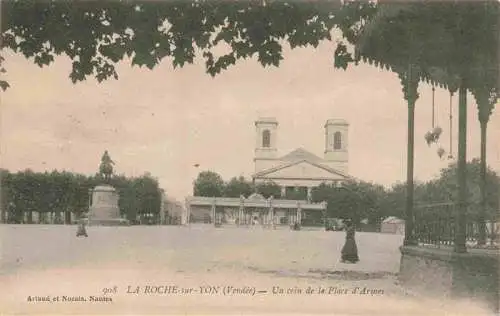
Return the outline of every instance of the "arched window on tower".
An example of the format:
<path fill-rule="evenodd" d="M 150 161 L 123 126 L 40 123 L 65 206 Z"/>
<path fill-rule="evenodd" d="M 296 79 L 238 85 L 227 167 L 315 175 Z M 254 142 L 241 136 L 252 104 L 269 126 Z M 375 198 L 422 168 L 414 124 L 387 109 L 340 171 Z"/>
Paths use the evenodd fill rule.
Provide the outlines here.
<path fill-rule="evenodd" d="M 342 147 L 342 136 L 340 132 L 335 132 L 334 137 L 334 150 L 340 150 Z"/>
<path fill-rule="evenodd" d="M 262 136 L 262 147 L 267 148 L 271 147 L 270 146 L 271 139 L 270 138 L 270 131 L 266 129 L 266 130 L 263 131 Z"/>

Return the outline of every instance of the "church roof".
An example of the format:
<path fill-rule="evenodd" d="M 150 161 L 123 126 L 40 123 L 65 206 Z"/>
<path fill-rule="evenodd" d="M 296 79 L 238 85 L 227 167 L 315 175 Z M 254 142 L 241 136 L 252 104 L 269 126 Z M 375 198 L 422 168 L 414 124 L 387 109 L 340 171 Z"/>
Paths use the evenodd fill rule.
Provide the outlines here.
<path fill-rule="evenodd" d="M 279 158 L 279 160 L 284 161 L 288 161 L 293 162 L 306 160 L 310 162 L 321 162 L 324 160 L 323 159 L 306 150 L 303 148 L 297 148 L 283 157 Z"/>
<path fill-rule="evenodd" d="M 305 159 L 301 159 L 303 160 L 290 161 L 286 162 L 275 167 L 260 171 L 260 172 L 256 173 L 251 177 L 256 178 L 258 178 L 264 176 L 282 169 L 284 169 L 298 164 L 304 162 L 308 163 L 314 166 L 325 170 L 333 174 L 336 174 L 346 179 L 351 179 L 349 180 L 355 179 L 350 176 L 338 170 L 331 168 L 320 163 Z"/>

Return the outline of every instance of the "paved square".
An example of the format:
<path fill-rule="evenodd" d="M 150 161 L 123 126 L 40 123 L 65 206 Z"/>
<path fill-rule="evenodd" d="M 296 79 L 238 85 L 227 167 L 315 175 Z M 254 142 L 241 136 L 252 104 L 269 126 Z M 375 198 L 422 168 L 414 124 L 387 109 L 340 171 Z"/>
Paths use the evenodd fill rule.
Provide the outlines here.
<path fill-rule="evenodd" d="M 4 225 L 0 227 L 2 241 L 0 306 L 2 314 L 22 313 L 69 314 L 78 313 L 177 314 L 181 313 L 214 314 L 229 313 L 272 314 L 281 313 L 353 315 L 429 315 L 440 314 L 444 308 L 449 309 L 440 303 L 410 296 L 397 284 L 396 275 L 399 268 L 400 254 L 398 248 L 402 242 L 403 236 L 372 233 L 357 233 L 357 240 L 361 262 L 357 264 L 343 264 L 338 261 L 345 234 L 341 232 L 273 230 L 228 227 L 216 228 L 206 225 L 193 225 L 189 227 L 166 226 L 88 227 L 89 238 L 75 238 L 76 226 Z M 58 297 L 61 301 L 41 302 L 29 301 L 28 297 L 36 299 L 50 296 L 51 301 Z M 476 315 L 478 310 L 468 311 L 461 307 L 457 311 Z"/>

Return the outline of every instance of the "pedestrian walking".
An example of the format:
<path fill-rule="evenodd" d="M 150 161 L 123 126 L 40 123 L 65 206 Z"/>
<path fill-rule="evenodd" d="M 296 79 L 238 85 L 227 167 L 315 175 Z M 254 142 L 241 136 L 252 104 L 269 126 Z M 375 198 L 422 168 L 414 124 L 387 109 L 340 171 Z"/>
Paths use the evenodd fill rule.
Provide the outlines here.
<path fill-rule="evenodd" d="M 341 251 L 341 262 L 346 263 L 355 263 L 359 261 L 358 253 L 355 238 L 355 229 L 354 224 L 350 221 L 346 221 L 346 238 L 345 243 Z"/>
<path fill-rule="evenodd" d="M 77 237 L 88 237 L 88 235 L 86 229 L 85 224 L 83 220 L 80 220 L 77 231 L 76 236 Z"/>

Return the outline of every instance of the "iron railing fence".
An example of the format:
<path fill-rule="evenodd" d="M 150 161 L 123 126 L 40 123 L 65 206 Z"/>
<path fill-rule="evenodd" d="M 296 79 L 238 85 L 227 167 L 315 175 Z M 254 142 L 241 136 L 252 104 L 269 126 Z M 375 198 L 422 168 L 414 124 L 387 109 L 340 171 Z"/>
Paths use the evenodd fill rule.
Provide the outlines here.
<path fill-rule="evenodd" d="M 433 204 L 421 205 L 415 206 L 414 219 L 414 231 L 415 237 L 419 244 L 442 246 L 454 246 L 456 227 L 456 209 L 457 205 L 454 203 L 435 203 Z M 477 245 L 480 235 L 480 224 L 478 212 L 469 212 L 466 216 L 466 227 L 465 232 L 466 246 L 473 247 Z M 485 218 L 486 245 L 498 245 L 498 238 L 499 226 L 496 218 L 490 215 Z"/>

